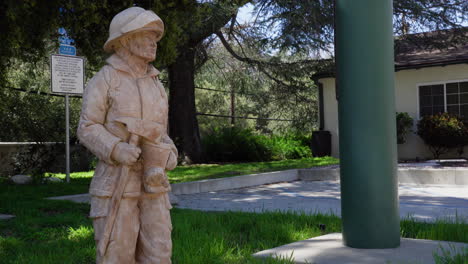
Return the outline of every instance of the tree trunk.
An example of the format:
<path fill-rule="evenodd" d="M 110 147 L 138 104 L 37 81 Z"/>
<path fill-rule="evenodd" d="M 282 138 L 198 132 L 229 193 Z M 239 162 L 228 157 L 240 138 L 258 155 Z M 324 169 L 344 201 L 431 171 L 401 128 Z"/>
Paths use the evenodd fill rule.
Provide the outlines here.
<path fill-rule="evenodd" d="M 174 141 L 180 153 L 184 155 L 190 162 L 199 163 L 203 161 L 203 154 L 201 144 L 198 124 L 196 116 L 194 75 L 195 73 L 195 49 L 190 46 L 185 49 L 181 49 L 181 52 L 174 63 L 169 66 L 169 86 L 170 90 L 169 103 L 169 132 L 170 136 Z"/>

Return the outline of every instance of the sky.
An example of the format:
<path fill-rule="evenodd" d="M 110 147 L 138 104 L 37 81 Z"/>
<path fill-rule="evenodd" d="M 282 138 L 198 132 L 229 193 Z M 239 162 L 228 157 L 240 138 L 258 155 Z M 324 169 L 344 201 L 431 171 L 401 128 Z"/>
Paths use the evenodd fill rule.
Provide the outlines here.
<path fill-rule="evenodd" d="M 253 15 L 252 14 L 254 6 L 252 4 L 248 3 L 239 9 L 237 17 L 237 21 L 241 24 L 243 24 L 249 22 L 253 19 Z"/>

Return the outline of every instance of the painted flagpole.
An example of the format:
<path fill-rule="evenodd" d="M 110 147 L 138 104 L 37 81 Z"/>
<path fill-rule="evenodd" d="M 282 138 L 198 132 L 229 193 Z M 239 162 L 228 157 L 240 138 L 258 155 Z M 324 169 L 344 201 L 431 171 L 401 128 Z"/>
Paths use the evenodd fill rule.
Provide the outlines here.
<path fill-rule="evenodd" d="M 337 82 L 339 94 L 339 127 L 341 178 L 341 196 L 343 227 L 343 241 L 346 246 L 358 248 L 391 248 L 398 247 L 400 243 L 398 190 L 396 170 L 397 158 L 394 83 L 394 62 L 392 13 L 392 0 L 336 0 L 335 12 L 336 34 L 335 44 L 337 67 Z"/>

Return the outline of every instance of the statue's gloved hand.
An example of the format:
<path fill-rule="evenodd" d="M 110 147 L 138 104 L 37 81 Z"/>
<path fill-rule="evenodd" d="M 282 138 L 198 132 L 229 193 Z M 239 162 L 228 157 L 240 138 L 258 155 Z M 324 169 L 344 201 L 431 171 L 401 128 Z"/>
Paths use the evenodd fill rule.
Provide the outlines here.
<path fill-rule="evenodd" d="M 169 186 L 169 182 L 164 172 L 164 169 L 159 167 L 152 167 L 148 169 L 147 169 L 144 174 L 144 183 L 150 186 L 162 186 L 167 188 Z"/>
<path fill-rule="evenodd" d="M 113 160 L 120 164 L 128 165 L 132 165 L 137 161 L 141 154 L 141 149 L 137 147 L 130 144 L 123 142 L 119 142 L 115 147 L 112 152 L 111 157 Z"/>

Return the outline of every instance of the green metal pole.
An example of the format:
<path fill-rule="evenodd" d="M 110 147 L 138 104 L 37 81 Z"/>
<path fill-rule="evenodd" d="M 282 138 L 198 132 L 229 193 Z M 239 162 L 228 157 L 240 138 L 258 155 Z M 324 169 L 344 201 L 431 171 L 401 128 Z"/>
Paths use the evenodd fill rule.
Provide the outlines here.
<path fill-rule="evenodd" d="M 392 0 L 336 0 L 335 12 L 336 18 L 336 40 L 337 82 L 339 94 L 339 121 L 341 184 L 341 196 L 343 227 L 343 241 L 346 246 L 358 248 L 391 248 L 398 247 L 400 243 L 399 223 L 398 190 L 396 171 L 396 132 L 394 86 L 394 60 L 392 18 Z"/>

